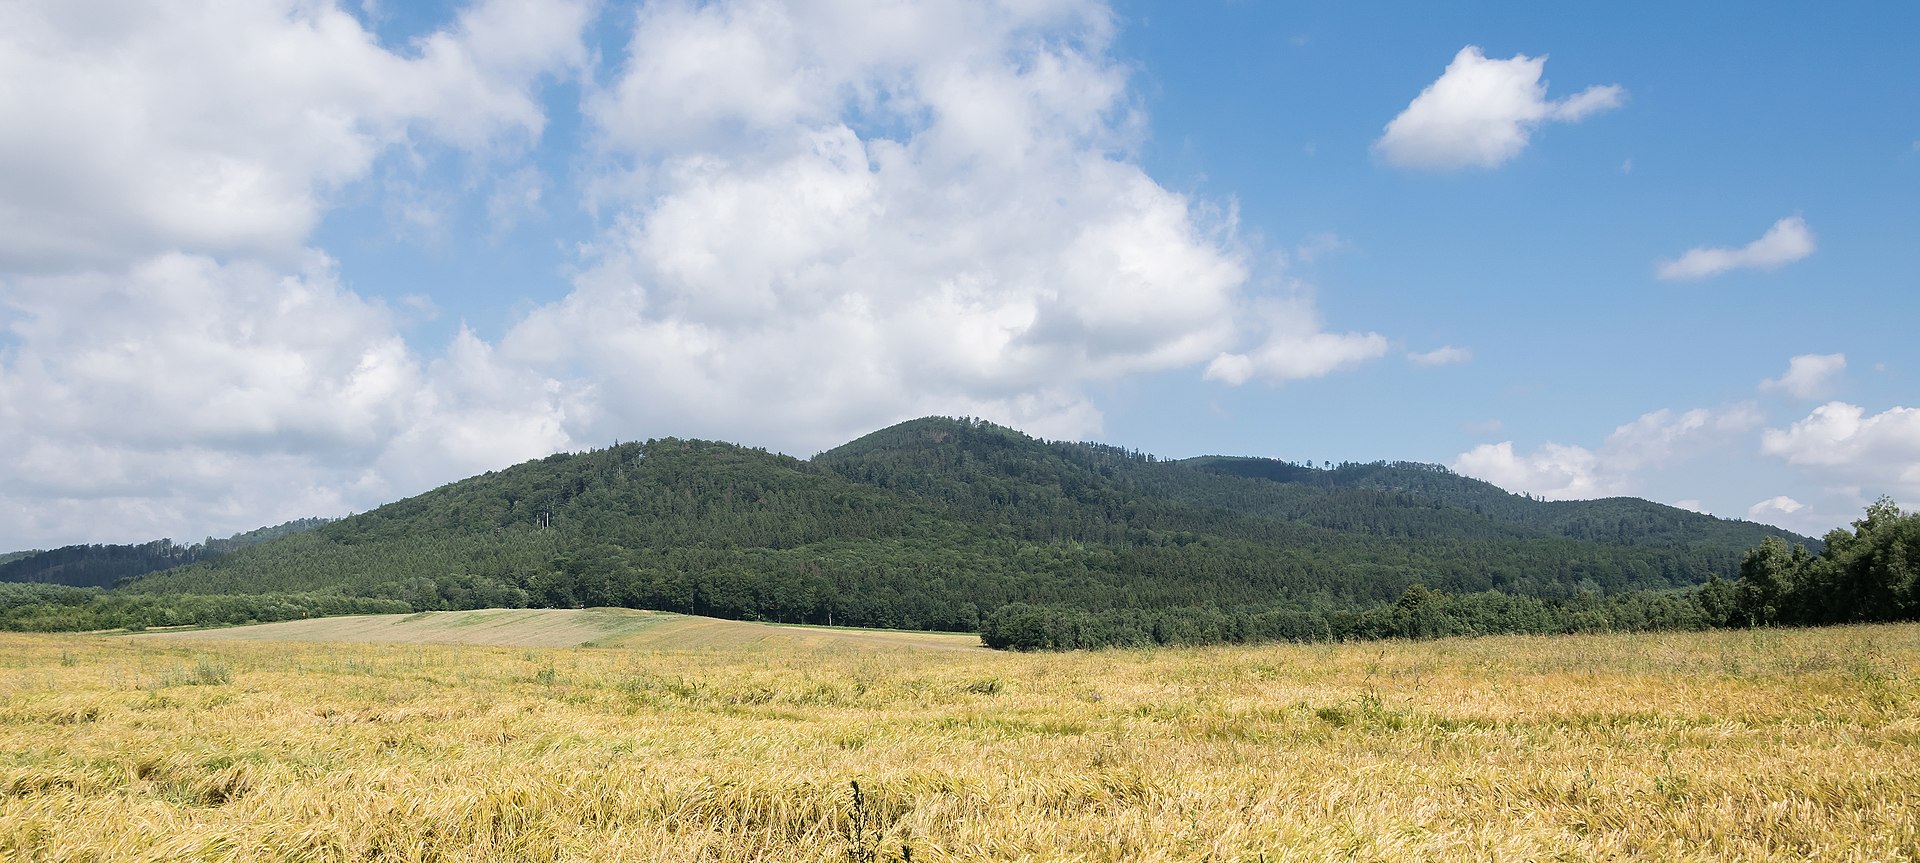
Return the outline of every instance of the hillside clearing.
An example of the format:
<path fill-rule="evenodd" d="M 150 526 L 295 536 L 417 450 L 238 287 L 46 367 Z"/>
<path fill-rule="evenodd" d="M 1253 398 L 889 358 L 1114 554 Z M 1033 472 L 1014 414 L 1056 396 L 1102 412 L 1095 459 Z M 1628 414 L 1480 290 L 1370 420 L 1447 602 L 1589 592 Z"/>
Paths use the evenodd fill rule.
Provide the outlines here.
<path fill-rule="evenodd" d="M 807 651 L 834 645 L 912 649 L 980 650 L 979 637 L 970 634 L 905 632 L 778 625 L 690 616 L 664 612 L 598 608 L 594 609 L 498 609 L 332 617 L 213 629 L 144 633 L 130 637 L 142 639 L 365 643 L 370 644 L 456 644 L 529 647 L 617 646 L 661 650 L 692 649 L 725 649 L 764 645 Z"/>

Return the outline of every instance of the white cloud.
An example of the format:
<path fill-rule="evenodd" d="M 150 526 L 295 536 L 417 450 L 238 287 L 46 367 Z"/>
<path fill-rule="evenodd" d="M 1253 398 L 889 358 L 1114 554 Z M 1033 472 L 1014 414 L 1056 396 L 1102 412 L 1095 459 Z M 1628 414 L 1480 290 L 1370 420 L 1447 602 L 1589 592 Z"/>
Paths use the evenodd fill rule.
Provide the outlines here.
<path fill-rule="evenodd" d="M 230 532 L 290 518 L 362 508 L 453 478 L 552 451 L 571 443 L 554 422 L 529 428 L 565 409 L 538 384 L 480 386 L 475 377 L 504 374 L 486 366 L 464 339 L 444 358 L 424 368 L 395 332 L 392 313 L 341 288 L 328 258 L 310 253 L 292 276 L 258 263 L 229 263 L 175 253 L 141 261 L 123 271 L 20 277 L 7 281 L 3 308 L 12 313 L 8 333 L 16 342 L 0 369 L 0 446 L 16 455 L 0 465 L 0 513 L 13 514 L 6 537 L 18 544 L 44 545 L 77 540 L 128 541 L 163 535 L 196 540 L 199 530 Z"/>
<path fill-rule="evenodd" d="M 384 310 L 340 290 L 326 259 L 310 258 L 300 274 L 287 276 L 259 264 L 222 265 L 207 257 L 172 254 L 144 261 L 124 272 L 32 277 L 10 280 L 5 304 L 21 314 L 11 331 L 21 341 L 4 378 L 7 403 L 25 412 L 6 425 L 66 439 L 111 434 L 118 441 L 161 447 L 208 443 L 248 449 L 294 437 L 318 447 L 372 447 L 395 422 L 396 398 L 416 385 L 418 372 Z"/>
<path fill-rule="evenodd" d="M 1511 441 L 1480 445 L 1458 456 L 1450 466 L 1456 472 L 1486 480 L 1511 491 L 1529 493 L 1552 499 L 1576 499 L 1633 494 L 1637 488 L 1637 472 L 1667 465 L 1751 431 L 1764 421 L 1756 406 L 1737 404 L 1715 409 L 1700 408 L 1683 412 L 1661 409 L 1618 427 L 1596 449 L 1548 442 L 1530 453 L 1516 452 Z"/>
<path fill-rule="evenodd" d="M 1711 514 L 1705 507 L 1702 501 L 1698 499 L 1684 499 L 1673 502 L 1672 506 L 1683 509 L 1703 514 Z"/>
<path fill-rule="evenodd" d="M 1805 418 L 1784 429 L 1768 429 L 1762 434 L 1761 452 L 1805 469 L 1827 484 L 1863 486 L 1870 494 L 1889 493 L 1904 496 L 1920 495 L 1920 408 L 1894 407 L 1869 417 L 1862 406 L 1837 401 L 1818 406 Z"/>
<path fill-rule="evenodd" d="M 1390 347 L 1387 337 L 1371 332 L 1334 333 L 1321 331 L 1318 318 L 1296 301 L 1262 304 L 1259 315 L 1264 318 L 1269 335 L 1264 343 L 1246 352 L 1224 352 L 1215 357 L 1206 367 L 1205 378 L 1233 385 L 1239 385 L 1256 378 L 1272 383 L 1320 377 L 1363 364 L 1386 355 Z"/>
<path fill-rule="evenodd" d="M 1811 354 L 1794 356 L 1790 359 L 1788 370 L 1780 377 L 1761 381 L 1761 389 L 1767 391 L 1784 391 L 1798 398 L 1807 399 L 1819 398 L 1830 390 L 1836 378 L 1846 367 L 1846 359 L 1844 354 L 1837 353 L 1824 355 Z"/>
<path fill-rule="evenodd" d="M 1102 3 L 1066 2 L 1009 7 L 952 0 L 865 10 L 826 4 L 658 3 L 639 11 L 622 73 L 588 98 L 588 114 L 616 170 L 598 185 L 615 225 L 595 242 L 596 257 L 565 300 L 535 310 L 501 342 L 501 353 L 592 393 L 607 428 L 645 427 L 752 438 L 802 452 L 895 419 L 925 413 L 970 413 L 1065 437 L 1094 434 L 1102 420 L 1084 391 L 1088 383 L 1205 363 L 1248 339 L 1261 342 L 1238 377 L 1319 375 L 1358 361 L 1345 336 L 1321 332 L 1310 303 L 1265 312 L 1249 329 L 1248 256 L 1233 237 L 1235 215 L 1163 188 L 1126 157 L 1140 133 L 1123 66 L 1108 57 L 1112 15 Z M 1369 335 L 1361 355 L 1384 352 L 1384 338 Z"/>
<path fill-rule="evenodd" d="M 742 2 L 650 4 L 639 11 L 622 75 L 590 101 L 589 110 L 612 149 L 635 156 L 781 153 L 795 130 L 853 124 L 899 142 L 912 139 L 943 157 L 1011 163 L 1041 147 L 1121 142 L 1137 131 L 1130 123 L 1125 70 L 1104 56 L 1113 33 L 1110 10 L 1089 0 L 1060 0 L 1014 7 L 956 2 L 901 4 L 883 8 L 822 2 L 779 5 Z"/>
<path fill-rule="evenodd" d="M 1817 248 L 1815 238 L 1802 217 L 1792 216 L 1778 221 L 1760 238 L 1740 248 L 1695 247 L 1675 260 L 1663 262 L 1658 266 L 1658 274 L 1661 279 L 1678 280 L 1702 279 L 1735 269 L 1752 269 L 1771 270 L 1811 255 Z"/>
<path fill-rule="evenodd" d="M 1485 480 L 1510 491 L 1534 494 L 1553 499 L 1577 499 L 1609 496 L 1621 493 L 1613 478 L 1603 476 L 1598 457 L 1590 450 L 1580 447 L 1548 443 L 1527 454 L 1516 453 L 1511 441 L 1490 444 L 1482 444 L 1456 457 L 1449 467 L 1455 472 Z"/>
<path fill-rule="evenodd" d="M 1818 537 L 1848 521 L 1849 517 L 1839 511 L 1828 511 L 1786 495 L 1778 495 L 1755 503 L 1748 508 L 1745 515 L 1746 520 L 1773 525 L 1808 536 Z"/>
<path fill-rule="evenodd" d="M 524 149 L 545 125 L 537 82 L 585 62 L 580 32 L 592 10 L 586 2 L 478 2 L 442 28 L 396 51 L 383 47 L 350 14 L 327 2 L 256 3 L 122 3 L 108 13 L 87 4 L 32 2 L 0 5 L 0 320 L 8 346 L 0 355 L 0 447 L 14 455 L 0 464 L 0 547 L 222 534 L 288 518 L 343 512 L 571 443 L 555 421 L 571 408 L 544 380 L 485 366 L 486 353 L 462 341 L 442 359 L 423 363 L 401 336 L 407 321 L 432 313 L 431 299 L 405 300 L 401 317 L 341 285 L 332 258 L 308 248 L 309 234 L 341 188 L 367 178 L 382 155 L 403 150 L 406 164 L 423 164 L 450 147 L 486 165 Z M 385 202 L 401 221 L 435 231 L 434 197 L 405 191 Z M 490 391 L 471 382 L 489 373 L 496 380 Z"/>
<path fill-rule="evenodd" d="M 380 153 L 418 136 L 480 151 L 538 134 L 545 119 L 530 89 L 540 75 L 581 62 L 586 2 L 481 2 L 404 54 L 386 50 L 348 13 L 326 2 L 191 3 L 143 2 L 115 4 L 108 15 L 88 4 L 49 1 L 0 4 L 0 271 L 121 265 L 169 250 L 296 257 L 335 189 L 365 176 Z"/>
<path fill-rule="evenodd" d="M 1714 409 L 1699 408 L 1677 413 L 1668 409 L 1651 412 L 1616 428 L 1603 443 L 1601 450 L 1614 470 L 1625 473 L 1667 464 L 1704 448 L 1725 442 L 1763 425 L 1764 417 L 1756 405 L 1741 403 Z"/>
<path fill-rule="evenodd" d="M 1748 517 L 1753 520 L 1770 523 L 1784 516 L 1789 516 L 1806 508 L 1804 504 L 1788 496 L 1781 495 L 1753 504 L 1748 510 Z"/>
<path fill-rule="evenodd" d="M 1456 364 L 1462 364 L 1472 360 L 1472 350 L 1451 346 L 1444 346 L 1430 351 L 1418 353 L 1408 353 L 1407 358 L 1418 365 L 1433 366 Z"/>
<path fill-rule="evenodd" d="M 1473 167 L 1493 168 L 1513 158 L 1525 149 L 1535 128 L 1548 121 L 1574 122 L 1625 103 L 1625 90 L 1617 85 L 1595 86 L 1558 101 L 1548 100 L 1542 75 L 1547 58 L 1518 55 L 1506 60 L 1487 59 L 1478 47 L 1470 45 L 1460 50 L 1438 80 L 1427 86 L 1388 126 L 1373 148 L 1391 164 L 1402 168 L 1452 170 Z"/>
<path fill-rule="evenodd" d="M 1856 519 L 1868 502 L 1860 497 L 1857 489 L 1840 488 L 1823 490 L 1818 503 L 1808 503 L 1786 495 L 1779 495 L 1755 503 L 1748 508 L 1744 517 L 1748 520 L 1772 525 L 1810 537 L 1819 537 Z"/>
<path fill-rule="evenodd" d="M 361 485 L 364 495 L 380 502 L 401 493 L 590 443 L 605 444 L 611 440 L 578 440 L 569 430 L 592 426 L 593 406 L 551 379 L 501 359 L 494 348 L 463 327 L 444 356 L 426 365 L 422 383 L 410 396 L 406 421 L 389 437 Z"/>

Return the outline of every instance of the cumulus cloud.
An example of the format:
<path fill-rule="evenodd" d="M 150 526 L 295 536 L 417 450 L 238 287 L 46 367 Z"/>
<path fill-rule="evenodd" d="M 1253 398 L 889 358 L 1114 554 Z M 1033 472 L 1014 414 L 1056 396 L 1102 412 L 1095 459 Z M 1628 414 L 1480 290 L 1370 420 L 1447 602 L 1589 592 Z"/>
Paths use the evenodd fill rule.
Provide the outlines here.
<path fill-rule="evenodd" d="M 594 417 L 592 405 L 551 378 L 502 359 L 494 347 L 463 327 L 445 354 L 424 366 L 420 385 L 408 394 L 407 412 L 357 485 L 362 494 L 380 502 L 400 493 L 582 445 L 570 430 L 591 426 Z"/>
<path fill-rule="evenodd" d="M 527 429 L 528 422 L 566 410 L 537 385 L 475 384 L 475 376 L 500 375 L 461 343 L 444 359 L 424 366 L 398 335 L 390 311 L 341 288 L 330 259 L 310 252 L 292 274 L 253 261 L 222 264 L 206 256 L 169 253 L 117 271 L 21 277 L 7 281 L 4 304 L 14 345 L 0 371 L 0 445 L 16 455 L 0 465 L 0 511 L 19 516 L 8 527 L 16 541 L 126 541 L 162 535 L 194 540 L 196 527 L 227 532 L 291 518 L 362 508 L 452 477 L 538 455 L 570 442 L 554 423 Z"/>
<path fill-rule="evenodd" d="M 1534 494 L 1553 499 L 1577 499 L 1609 496 L 1621 493 L 1613 478 L 1603 475 L 1598 455 L 1584 447 L 1547 443 L 1529 453 L 1516 452 L 1511 440 L 1498 443 L 1483 444 L 1457 456 L 1449 466 L 1455 472 L 1485 480 L 1510 491 Z"/>
<path fill-rule="evenodd" d="M 1691 249 L 1676 259 L 1660 263 L 1657 271 L 1660 278 L 1671 280 L 1697 280 L 1738 269 L 1772 270 L 1811 255 L 1817 248 L 1815 238 L 1802 217 L 1792 216 L 1778 221 L 1760 238 L 1740 248 L 1698 247 Z"/>
<path fill-rule="evenodd" d="M 112 14 L 65 2 L 10 3 L 0 8 L 0 196 L 0 269 L 56 269 L 74 265 L 111 266 L 176 249 L 223 254 L 297 255 L 335 190 L 364 176 L 379 154 L 418 135 L 478 150 L 539 133 L 544 117 L 529 88 L 538 75 L 580 61 L 585 2 L 482 2 L 402 54 L 385 49 L 348 13 L 328 3 L 116 3 Z"/>
<path fill-rule="evenodd" d="M 1636 472 L 1665 465 L 1709 447 L 1721 444 L 1762 425 L 1763 417 L 1754 405 L 1738 404 L 1715 409 L 1700 408 L 1682 412 L 1665 409 L 1651 412 L 1616 428 L 1597 449 L 1549 442 L 1528 453 L 1516 451 L 1511 441 L 1480 445 L 1460 455 L 1449 465 L 1453 471 L 1486 480 L 1511 491 L 1529 493 L 1552 499 L 1581 499 L 1632 494 L 1636 486 Z"/>
<path fill-rule="evenodd" d="M 1808 536 L 1819 537 L 1856 519 L 1869 502 L 1861 496 L 1858 488 L 1830 488 L 1823 491 L 1818 503 L 1808 503 L 1786 495 L 1778 495 L 1755 503 L 1747 509 L 1745 517 L 1749 520 L 1773 525 Z"/>
<path fill-rule="evenodd" d="M 1222 352 L 1208 364 L 1205 373 L 1207 379 L 1237 385 L 1256 379 L 1275 384 L 1324 376 L 1333 372 L 1354 367 L 1384 356 L 1390 348 L 1386 336 L 1371 332 L 1321 332 L 1319 319 L 1298 300 L 1262 304 L 1258 314 L 1263 319 L 1269 335 L 1263 343 L 1246 352 Z"/>
<path fill-rule="evenodd" d="M 293 438 L 324 449 L 374 446 L 394 424 L 398 397 L 417 385 L 418 371 L 385 311 L 341 290 L 326 260 L 314 256 L 298 274 L 286 275 L 256 263 L 221 265 L 209 257 L 171 254 L 144 261 L 122 272 L 20 278 L 10 282 L 5 304 L 21 315 L 10 330 L 21 341 L 4 379 L 7 403 L 27 412 L 14 427 L 65 438 L 110 434 L 122 442 L 162 447 L 204 443 L 250 450 Z"/>
<path fill-rule="evenodd" d="M 1618 107 L 1625 102 L 1626 90 L 1616 85 L 1594 86 L 1560 100 L 1546 99 L 1547 84 L 1542 78 L 1546 57 L 1515 56 L 1509 59 L 1488 59 L 1477 46 L 1468 45 L 1455 56 L 1438 79 L 1423 90 L 1387 127 L 1373 149 L 1394 166 L 1414 169 L 1453 170 L 1474 167 L 1491 168 L 1511 160 L 1528 146 L 1533 131 L 1546 122 L 1576 122 L 1593 114 Z"/>
<path fill-rule="evenodd" d="M 553 450 L 655 434 L 700 434 L 806 451 L 907 416 L 936 413 L 988 416 L 1047 436 L 1086 437 L 1102 423 L 1090 388 L 1124 376 L 1178 369 L 1236 383 L 1324 375 L 1386 354 L 1385 336 L 1326 328 L 1306 292 L 1252 266 L 1231 205 L 1195 199 L 1155 183 L 1134 157 L 1145 127 L 1123 63 L 1112 57 L 1113 12 L 1094 0 L 1005 5 L 946 0 L 871 8 L 828 2 L 656 2 L 630 10 L 630 42 L 604 59 L 581 38 L 597 7 L 586 0 L 480 0 L 408 45 L 385 45 L 336 2 L 121 4 L 111 16 L 48 0 L 0 7 L 0 327 L 0 444 L 19 456 L 0 469 L 1 546 L 243 529 L 280 518 L 339 512 Z M 496 238 L 556 208 L 561 181 L 585 187 L 594 219 L 563 298 L 529 308 L 497 339 L 461 329 L 445 347 L 408 344 L 408 327 L 436 305 L 398 300 L 398 311 L 356 292 L 313 238 L 316 225 L 345 199 L 390 218 L 404 243 L 469 228 L 447 214 L 471 203 Z M 581 177 L 549 177 L 536 164 L 549 81 L 568 75 L 584 83 Z M 444 177 L 453 161 L 469 168 L 460 191 Z M 1312 240 L 1299 259 L 1332 247 Z"/>
<path fill-rule="evenodd" d="M 1896 406 L 1870 416 L 1863 407 L 1836 400 L 1815 408 L 1808 416 L 1783 429 L 1766 429 L 1761 438 L 1761 453 L 1803 468 L 1830 485 L 1849 485 L 1862 487 L 1873 493 L 1890 493 L 1905 496 L 1920 495 L 1920 409 Z"/>
<path fill-rule="evenodd" d="M 1830 390 L 1837 377 L 1846 367 L 1846 355 L 1837 353 L 1824 355 L 1812 354 L 1794 356 L 1790 359 L 1788 370 L 1780 377 L 1761 381 L 1761 389 L 1767 391 L 1782 391 L 1802 399 L 1818 398 Z"/>
<path fill-rule="evenodd" d="M 579 35 L 592 10 L 586 1 L 478 2 L 410 45 L 389 49 L 333 3 L 118 3 L 109 15 L 82 3 L 32 2 L 0 6 L 0 322 L 8 346 L 0 356 L 0 446 L 15 454 L 0 466 L 0 547 L 220 534 L 285 519 L 361 508 L 470 472 L 569 445 L 557 419 L 572 407 L 546 381 L 489 365 L 465 337 L 440 359 L 425 362 L 403 339 L 404 327 L 434 304 L 422 297 L 401 316 L 342 285 L 331 257 L 308 247 L 309 235 L 341 188 L 366 179 L 384 154 L 404 150 L 410 164 L 434 148 L 488 162 L 526 148 L 546 123 L 536 92 L 542 78 L 578 67 L 587 57 Z"/>
<path fill-rule="evenodd" d="M 1427 366 L 1434 366 L 1456 364 L 1462 364 L 1472 360 L 1472 350 L 1451 346 L 1444 346 L 1427 352 L 1409 353 L 1406 358 L 1417 364 Z"/>
<path fill-rule="evenodd" d="M 1311 305 L 1297 302 L 1250 316 L 1248 257 L 1234 238 L 1234 214 L 1163 188 L 1125 155 L 1138 140 L 1140 119 L 1127 90 L 1125 67 L 1108 56 L 1112 14 L 1099 2 L 1065 2 L 1018 7 L 945 1 L 858 10 L 826 2 L 784 5 L 655 3 L 639 11 L 620 74 L 588 98 L 588 116 L 614 170 L 598 186 L 615 224 L 595 241 L 595 257 L 564 300 L 535 310 L 501 342 L 502 353 L 594 393 L 608 428 L 654 427 L 752 437 L 796 450 L 827 445 L 886 421 L 923 413 L 973 413 L 1048 434 L 1083 436 L 1098 431 L 1101 416 L 1083 389 L 1091 382 L 1242 357 L 1220 380 L 1323 375 L 1384 351 L 1384 339 L 1371 335 L 1357 352 L 1343 335 L 1322 332 Z"/>
<path fill-rule="evenodd" d="M 1751 521 L 1769 524 L 1809 536 L 1819 536 L 1849 521 L 1848 516 L 1838 511 L 1828 512 L 1817 506 L 1803 502 L 1787 495 L 1778 495 L 1752 504 L 1746 511 L 1745 518 Z"/>
<path fill-rule="evenodd" d="M 1602 444 L 1602 451 L 1616 469 L 1624 473 L 1668 464 L 1681 457 L 1729 440 L 1758 428 L 1764 423 L 1764 416 L 1754 404 L 1740 403 L 1715 409 L 1699 408 L 1681 412 L 1664 409 L 1645 414 L 1634 421 L 1617 427 Z"/>
<path fill-rule="evenodd" d="M 1753 504 L 1748 510 L 1748 517 L 1753 520 L 1771 523 L 1785 516 L 1790 516 L 1806 508 L 1804 504 L 1788 496 L 1780 495 Z"/>

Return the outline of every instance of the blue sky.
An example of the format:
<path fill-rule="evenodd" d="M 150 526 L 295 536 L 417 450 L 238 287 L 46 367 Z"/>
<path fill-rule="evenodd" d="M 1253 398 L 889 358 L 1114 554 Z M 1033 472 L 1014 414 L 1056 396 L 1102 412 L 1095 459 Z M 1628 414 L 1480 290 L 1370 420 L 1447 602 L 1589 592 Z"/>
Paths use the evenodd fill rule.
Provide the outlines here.
<path fill-rule="evenodd" d="M 209 535 L 310 515 L 339 515 L 542 454 L 658 435 L 717 437 L 804 456 L 891 422 L 930 413 L 982 416 L 1048 437 L 1103 440 L 1172 456 L 1227 453 L 1319 460 L 1433 461 L 1541 497 L 1632 495 L 1818 534 L 1849 521 L 1879 495 L 1920 504 L 1920 353 L 1912 339 L 1920 258 L 1920 11 L 1908 4 L 1675 8 L 1663 3 L 1575 11 L 1515 3 L 1448 6 L 1138 2 L 928 3 L 288 2 L 233 5 L 156 3 L 104 17 L 53 1 L 0 10 L 0 232 L 0 447 L 0 548 Z"/>

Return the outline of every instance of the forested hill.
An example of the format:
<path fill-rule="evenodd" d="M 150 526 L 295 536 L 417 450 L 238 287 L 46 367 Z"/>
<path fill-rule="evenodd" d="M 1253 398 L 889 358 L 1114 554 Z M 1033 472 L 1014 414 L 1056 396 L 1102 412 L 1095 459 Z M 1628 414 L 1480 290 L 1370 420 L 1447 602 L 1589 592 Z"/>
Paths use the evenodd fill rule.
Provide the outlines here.
<path fill-rule="evenodd" d="M 1392 602 L 1415 584 L 1455 593 L 1494 590 L 1549 599 L 1682 587 L 1736 574 L 1743 552 L 1780 531 L 1646 504 L 1603 501 L 1571 506 L 1527 500 L 1429 467 L 1349 466 L 1325 471 L 1258 460 L 1169 461 L 1107 445 L 1045 442 L 984 422 L 932 417 L 887 428 L 805 461 L 725 443 L 670 438 L 542 459 L 463 481 L 307 532 L 134 581 L 125 590 L 148 593 L 295 593 L 319 590 L 406 601 L 416 608 L 614 605 L 783 621 L 976 631 L 989 611 L 1028 602 L 1089 610 L 1203 608 L 1249 613 L 1283 610 L 1322 613 Z M 1382 481 L 1391 473 L 1479 491 L 1479 504 L 1403 481 Z"/>
<path fill-rule="evenodd" d="M 1085 497 L 1086 490 L 1105 481 L 1123 495 L 1154 497 L 1200 509 L 1380 536 L 1470 539 L 1566 538 L 1608 545 L 1689 549 L 1735 559 L 1770 535 L 1818 549 L 1820 542 L 1763 524 L 1728 520 L 1630 497 L 1583 501 L 1547 501 L 1510 493 L 1484 481 L 1458 475 L 1439 465 L 1404 462 L 1347 463 L 1321 469 L 1274 459 L 1210 456 L 1167 462 L 1137 451 L 1089 443 L 1041 443 L 995 425 L 954 428 L 949 420 L 919 420 L 887 429 L 817 456 L 814 460 L 852 478 L 925 499 L 971 502 L 968 508 L 984 515 L 1006 507 L 1009 500 L 1048 496 L 1053 488 L 1068 497 Z"/>
<path fill-rule="evenodd" d="M 1407 462 L 1344 463 L 1319 469 L 1274 459 L 1208 456 L 1185 460 L 1181 463 L 1210 473 L 1260 479 L 1318 490 L 1300 494 L 1300 500 L 1321 502 L 1341 490 L 1409 495 L 1480 515 L 1491 520 L 1568 538 L 1629 545 L 1652 545 L 1745 550 L 1767 535 L 1802 543 L 1817 551 L 1821 541 L 1798 536 L 1771 526 L 1716 517 L 1636 498 L 1618 497 L 1592 500 L 1548 501 L 1511 493 L 1484 481 L 1456 474 L 1439 465 Z M 1325 506 L 1301 506 L 1288 515 L 1338 527 L 1338 518 Z"/>
<path fill-rule="evenodd" d="M 328 519 L 308 518 L 237 534 L 224 539 L 209 537 L 202 543 L 178 544 L 167 538 L 136 544 L 96 544 L 67 546 L 43 551 L 23 552 L 0 556 L 0 582 L 40 583 L 82 587 L 105 587 L 125 579 L 219 557 L 241 548 L 308 530 L 325 523 Z"/>

